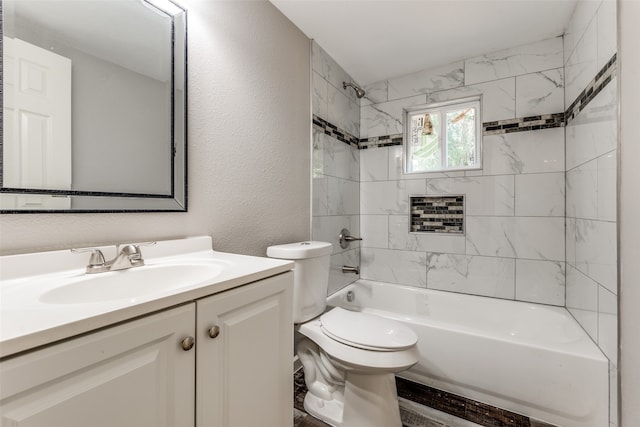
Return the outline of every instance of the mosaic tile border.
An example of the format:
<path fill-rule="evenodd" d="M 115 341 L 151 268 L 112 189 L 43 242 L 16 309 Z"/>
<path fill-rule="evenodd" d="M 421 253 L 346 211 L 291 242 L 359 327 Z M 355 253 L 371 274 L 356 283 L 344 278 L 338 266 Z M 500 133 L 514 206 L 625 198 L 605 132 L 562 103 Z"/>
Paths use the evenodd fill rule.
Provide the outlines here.
<path fill-rule="evenodd" d="M 594 78 L 578 96 L 569 107 L 565 110 L 565 123 L 568 125 L 589 103 L 593 99 L 601 92 L 614 77 L 617 72 L 617 54 L 616 52 L 604 67 L 598 72 Z"/>
<path fill-rule="evenodd" d="M 385 147 L 391 146 L 402 145 L 403 141 L 403 133 L 389 135 L 367 138 L 363 138 L 359 140 L 359 149 L 363 149 Z"/>
<path fill-rule="evenodd" d="M 396 376 L 396 384 L 398 397 L 436 410 L 485 427 L 556 427 L 510 411 L 479 402 L 408 380 Z M 303 403 L 307 389 L 304 379 L 303 369 L 299 369 L 293 374 L 294 388 L 294 411 L 298 411 L 299 422 L 297 427 L 324 427 L 328 425 L 309 416 L 305 417 L 306 414 Z M 427 417 L 422 420 L 417 419 L 411 425 L 437 426 L 446 427 L 439 423 L 435 423 Z M 401 406 L 401 414 L 403 418 L 403 426 L 407 427 L 406 418 L 407 414 L 403 412 Z"/>
<path fill-rule="evenodd" d="M 556 113 L 554 114 L 542 115 L 497 121 L 483 123 L 483 136 L 495 135 L 508 133 L 529 131 L 559 127 L 564 126 L 564 113 Z M 365 149 L 378 148 L 393 146 L 399 146 L 403 144 L 403 134 L 399 134 L 385 135 L 376 137 L 364 138 L 358 140 L 354 137 L 346 132 L 324 120 L 314 115 L 313 123 L 316 128 L 324 133 L 361 150 Z"/>
<path fill-rule="evenodd" d="M 483 136 L 503 134 L 517 132 L 521 132 L 561 127 L 565 125 L 564 121 L 565 113 L 559 113 L 542 115 L 488 122 L 483 123 Z M 359 144 L 359 149 L 377 148 L 390 146 L 403 145 L 403 134 L 394 134 L 360 139 Z"/>
<path fill-rule="evenodd" d="M 522 415 L 440 390 L 402 378 L 396 376 L 396 384 L 399 398 L 403 398 L 477 424 L 487 427 L 554 427 L 552 425 L 534 420 Z"/>
<path fill-rule="evenodd" d="M 348 132 L 340 128 L 321 118 L 314 114 L 312 117 L 312 121 L 314 128 L 323 133 L 330 136 L 355 148 L 359 148 L 359 138 L 352 135 Z"/>
<path fill-rule="evenodd" d="M 592 99 L 600 93 L 615 76 L 617 72 L 617 53 L 611 58 L 567 109 L 565 112 L 496 121 L 483 123 L 483 136 L 496 135 L 517 132 L 521 132 L 561 127 L 568 125 L 589 103 Z M 394 134 L 360 139 L 313 114 L 313 124 L 315 128 L 341 141 L 359 149 L 377 148 L 403 145 L 403 134 Z"/>
<path fill-rule="evenodd" d="M 410 233 L 449 234 L 464 234 L 464 195 L 422 195 L 418 196 L 410 196 Z"/>
<path fill-rule="evenodd" d="M 529 131 L 561 127 L 565 125 L 564 117 L 566 113 L 560 113 L 550 114 L 488 122 L 483 123 L 483 136 Z M 390 146 L 403 145 L 403 134 L 394 134 L 360 139 L 359 149 L 377 148 Z"/>
<path fill-rule="evenodd" d="M 483 136 L 511 133 L 553 128 L 564 126 L 564 113 L 557 113 L 553 114 L 541 115 L 520 118 L 503 120 L 483 123 Z"/>

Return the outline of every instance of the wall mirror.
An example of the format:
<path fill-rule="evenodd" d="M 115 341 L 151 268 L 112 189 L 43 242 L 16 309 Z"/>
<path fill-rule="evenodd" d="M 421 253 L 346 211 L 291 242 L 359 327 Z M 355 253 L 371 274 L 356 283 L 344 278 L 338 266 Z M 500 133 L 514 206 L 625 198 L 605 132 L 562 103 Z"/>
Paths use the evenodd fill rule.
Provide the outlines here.
<path fill-rule="evenodd" d="M 186 211 L 186 11 L 169 0 L 2 0 L 2 127 L 0 183 L 0 208 L 3 213 L 80 212 Z"/>

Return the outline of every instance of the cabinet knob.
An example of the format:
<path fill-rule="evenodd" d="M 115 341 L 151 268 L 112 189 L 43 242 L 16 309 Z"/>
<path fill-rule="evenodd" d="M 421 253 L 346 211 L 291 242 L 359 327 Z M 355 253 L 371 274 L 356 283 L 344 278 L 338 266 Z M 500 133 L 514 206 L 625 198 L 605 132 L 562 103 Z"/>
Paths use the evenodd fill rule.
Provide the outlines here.
<path fill-rule="evenodd" d="M 208 332 L 209 335 L 212 339 L 217 337 L 220 333 L 220 327 L 216 325 L 215 325 L 211 327 Z"/>
<path fill-rule="evenodd" d="M 195 343 L 195 339 L 192 337 L 187 337 L 182 340 L 181 345 L 183 350 L 188 351 L 190 350 L 194 347 Z"/>

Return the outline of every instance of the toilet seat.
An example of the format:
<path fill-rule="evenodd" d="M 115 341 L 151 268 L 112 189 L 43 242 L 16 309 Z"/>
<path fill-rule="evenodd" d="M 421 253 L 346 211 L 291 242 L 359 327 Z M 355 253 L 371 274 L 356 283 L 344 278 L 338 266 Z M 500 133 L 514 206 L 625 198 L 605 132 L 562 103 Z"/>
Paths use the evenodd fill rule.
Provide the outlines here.
<path fill-rule="evenodd" d="M 320 320 L 322 331 L 331 338 L 346 345 L 367 350 L 380 351 L 395 351 L 407 349 L 414 346 L 417 342 L 417 336 L 412 330 L 401 323 L 393 320 L 365 313 L 347 310 L 337 307 L 320 316 Z"/>
<path fill-rule="evenodd" d="M 407 369 L 417 363 L 419 356 L 416 344 L 406 349 L 385 351 L 364 349 L 343 343 L 331 337 L 324 332 L 320 320 L 320 316 L 310 321 L 296 325 L 296 330 L 300 333 L 314 342 L 335 361 L 340 361 L 343 369 L 355 369 L 360 372 L 365 372 L 370 373 L 397 372 Z"/>

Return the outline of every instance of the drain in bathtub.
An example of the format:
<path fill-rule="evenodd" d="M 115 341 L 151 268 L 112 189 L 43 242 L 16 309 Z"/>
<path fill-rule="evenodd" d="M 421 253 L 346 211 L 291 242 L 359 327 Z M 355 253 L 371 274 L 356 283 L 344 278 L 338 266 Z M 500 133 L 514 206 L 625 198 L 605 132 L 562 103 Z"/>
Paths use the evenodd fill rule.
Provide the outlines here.
<path fill-rule="evenodd" d="M 352 291 L 348 291 L 346 295 L 346 298 L 347 302 L 353 302 L 355 298 L 355 293 Z"/>

